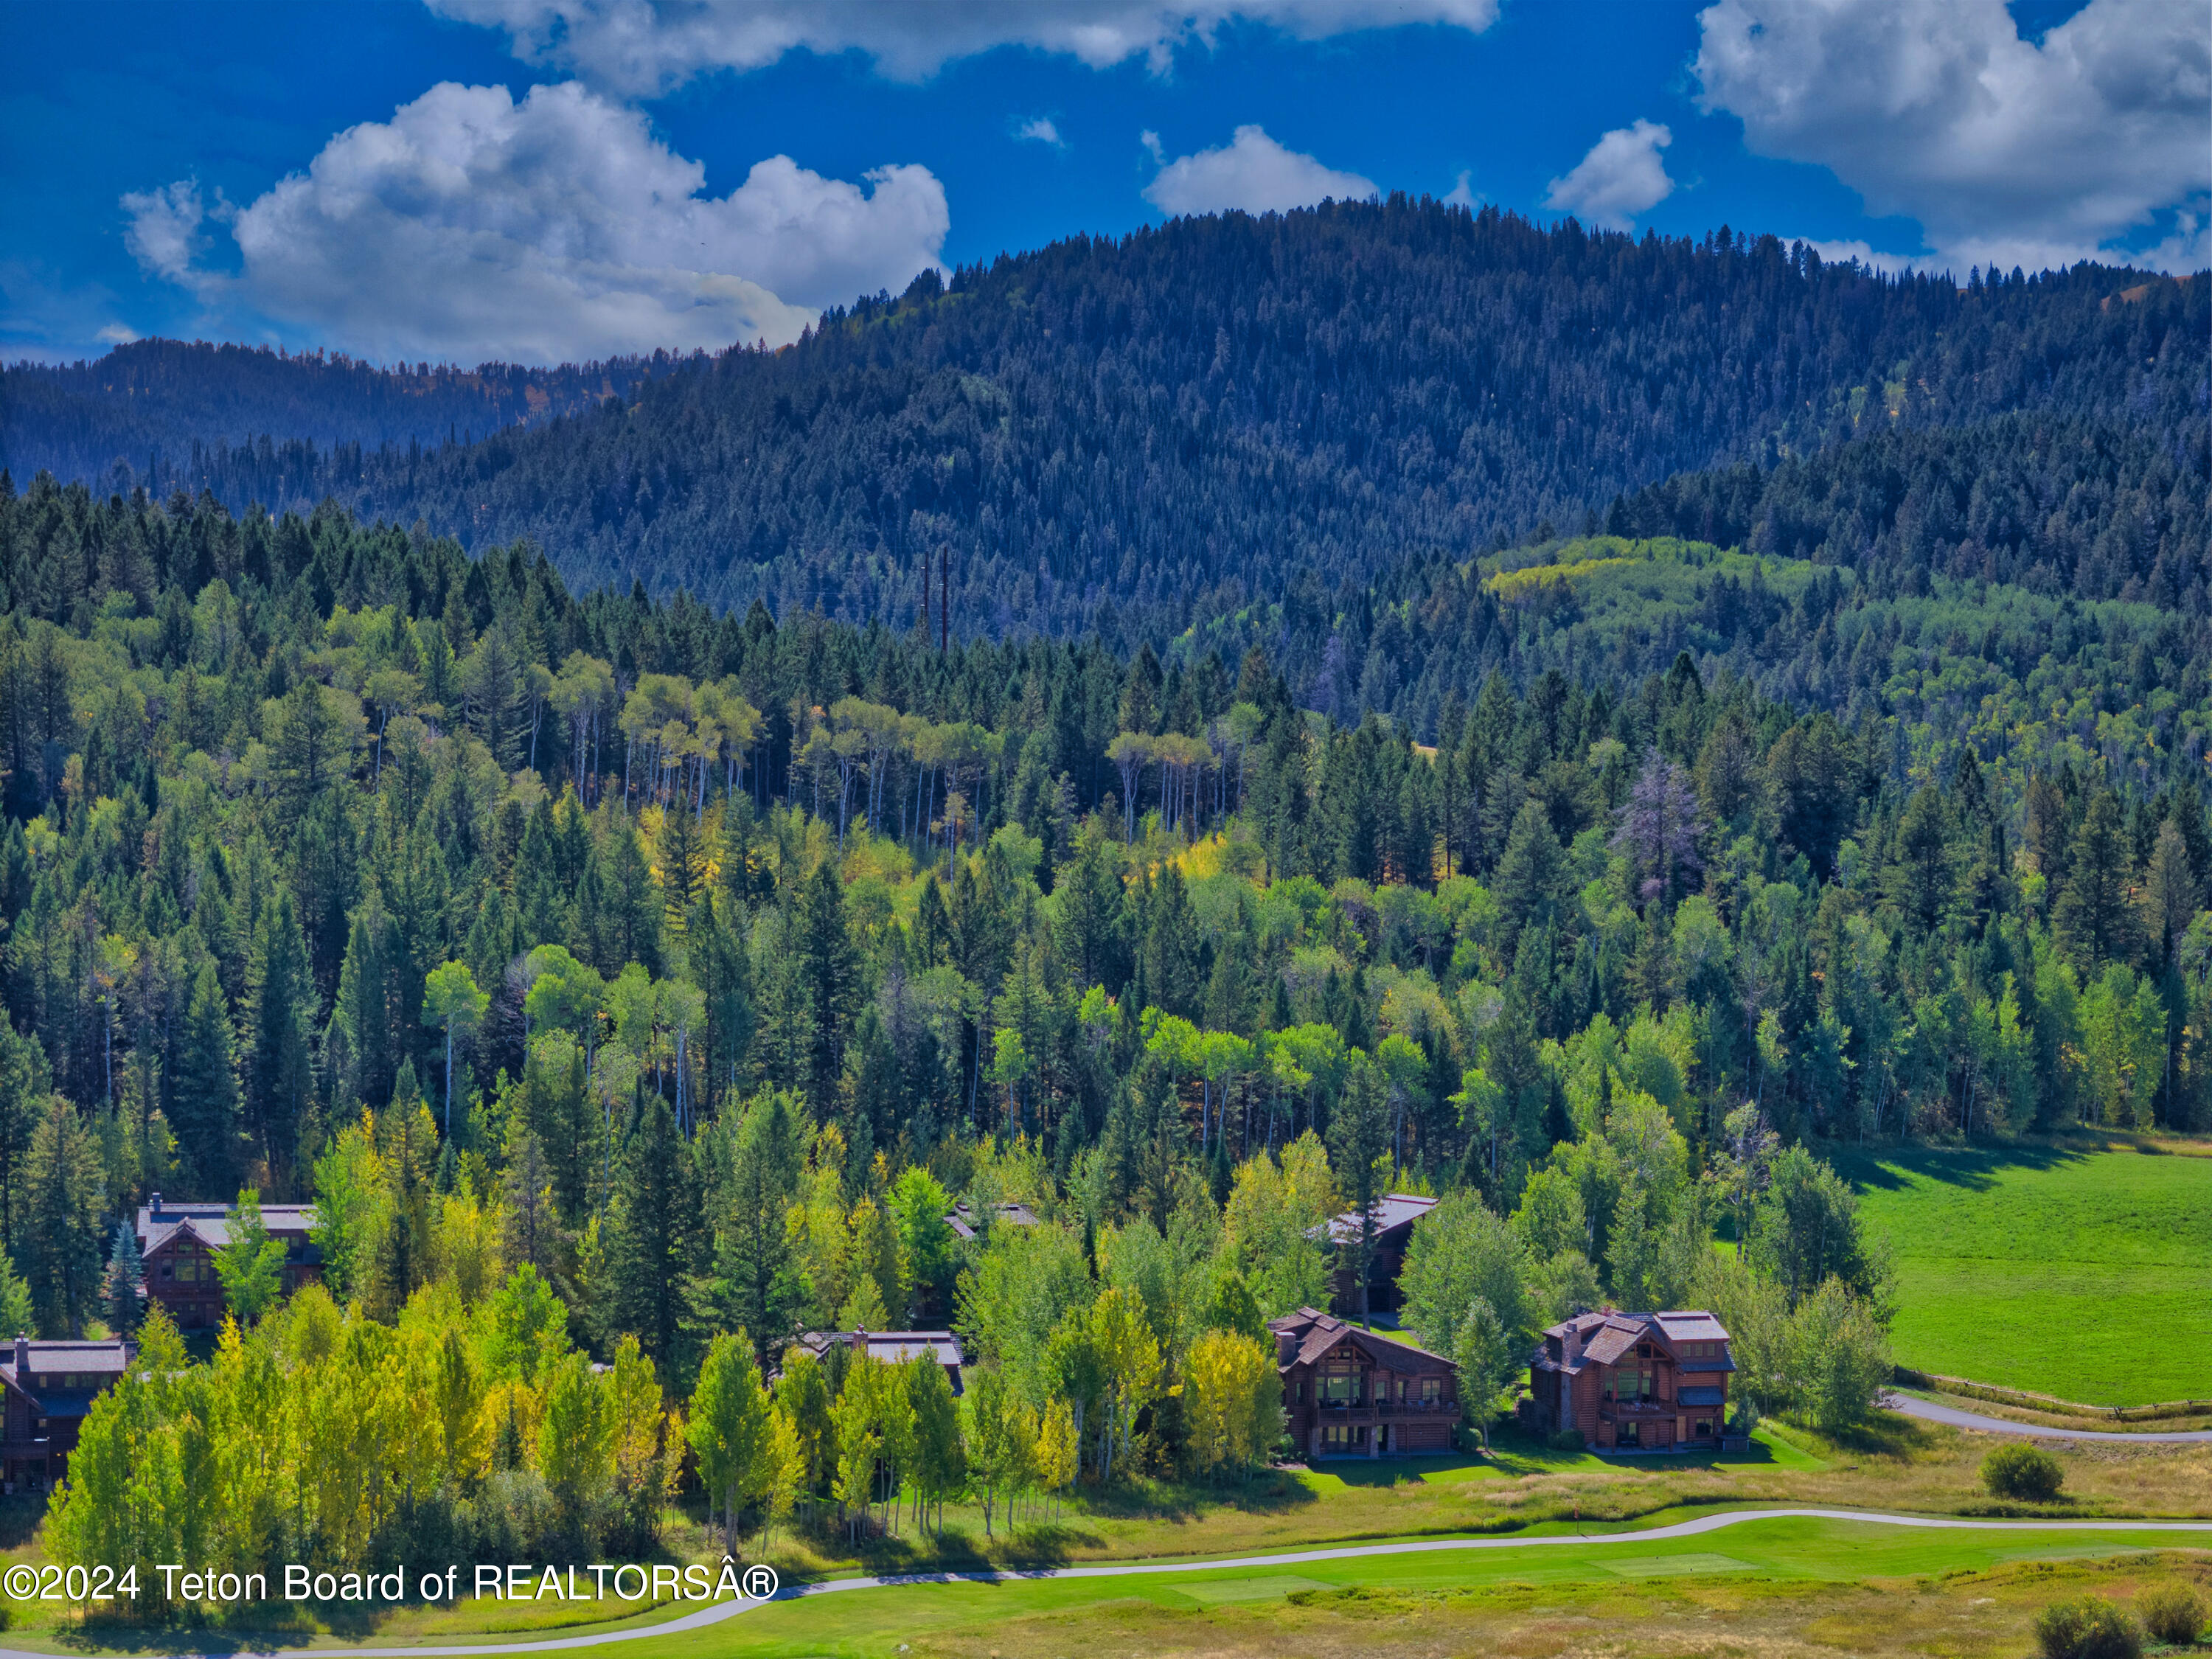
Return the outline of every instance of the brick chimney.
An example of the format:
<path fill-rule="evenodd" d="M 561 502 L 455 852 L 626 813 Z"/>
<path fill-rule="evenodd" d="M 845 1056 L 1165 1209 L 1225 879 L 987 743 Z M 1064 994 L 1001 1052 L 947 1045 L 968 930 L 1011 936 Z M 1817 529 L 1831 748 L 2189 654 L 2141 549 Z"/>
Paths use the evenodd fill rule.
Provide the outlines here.
<path fill-rule="evenodd" d="M 14 1361 L 19 1386 L 27 1386 L 25 1381 L 30 1364 L 30 1343 L 27 1335 L 19 1333 L 14 1341 Z"/>
<path fill-rule="evenodd" d="M 1278 1359 L 1279 1367 L 1286 1366 L 1292 1363 L 1295 1358 L 1299 1344 L 1297 1335 L 1291 1331 L 1277 1332 Z"/>

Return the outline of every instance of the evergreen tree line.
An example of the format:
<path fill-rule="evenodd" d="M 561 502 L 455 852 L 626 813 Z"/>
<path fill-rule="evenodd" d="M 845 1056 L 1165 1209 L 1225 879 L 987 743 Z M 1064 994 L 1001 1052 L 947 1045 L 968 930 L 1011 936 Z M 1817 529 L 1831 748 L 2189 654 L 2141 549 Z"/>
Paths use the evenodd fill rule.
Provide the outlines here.
<path fill-rule="evenodd" d="M 64 364 L 19 362 L 0 370 L 0 462 L 26 478 L 42 470 L 98 485 L 115 483 L 117 462 L 124 463 L 124 492 L 140 481 L 156 492 L 230 470 L 234 450 L 267 477 L 282 477 L 280 454 L 294 457 L 292 473 L 304 486 L 316 466 L 360 471 L 362 453 L 415 453 L 596 408 L 609 397 L 629 398 L 644 381 L 671 372 L 685 360 L 662 354 L 548 369 L 503 363 L 461 366 L 400 362 L 386 368 L 340 354 L 152 338 L 120 344 L 96 360 Z"/>
<path fill-rule="evenodd" d="M 423 521 L 479 549 L 532 537 L 580 588 L 641 570 L 658 595 L 684 589 L 720 610 L 818 608 L 834 619 L 903 626 L 931 581 L 963 637 L 1099 632 L 1117 652 L 1280 597 L 1297 576 L 1360 588 L 1413 551 L 1459 556 L 1583 528 L 1589 514 L 1668 476 L 1736 462 L 1765 469 L 1878 432 L 1966 428 L 2020 410 L 2093 424 L 2108 447 L 2142 433 L 2201 476 L 2212 295 L 2197 284 L 2085 265 L 2064 272 L 1887 276 L 1767 236 L 1632 237 L 1397 197 L 1254 219 L 1237 214 L 1060 243 L 833 311 L 794 349 L 645 365 L 600 377 L 616 397 L 585 411 L 586 373 L 550 387 L 560 419 L 446 446 L 450 416 L 378 450 L 364 418 L 336 449 L 314 434 L 376 401 L 344 375 L 317 374 L 291 422 L 243 432 L 210 416 L 199 452 L 125 441 L 68 477 L 124 492 L 210 489 L 242 515 L 252 501 L 306 513 L 331 497 L 364 515 Z M 27 392 L 43 370 L 12 371 L 25 387 L 4 457 L 26 478 L 51 459 Z M 235 376 L 210 362 L 211 390 Z"/>

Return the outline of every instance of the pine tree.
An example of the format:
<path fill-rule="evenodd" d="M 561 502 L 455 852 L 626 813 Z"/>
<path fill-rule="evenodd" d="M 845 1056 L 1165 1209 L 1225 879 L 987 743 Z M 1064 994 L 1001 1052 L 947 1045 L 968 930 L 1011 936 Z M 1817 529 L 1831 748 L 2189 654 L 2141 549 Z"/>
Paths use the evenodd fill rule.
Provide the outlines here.
<path fill-rule="evenodd" d="M 439 1143 L 436 1123 L 421 1092 L 411 1060 L 402 1062 L 390 1108 L 375 1116 L 376 1149 L 385 1188 L 380 1206 L 383 1226 L 375 1239 L 368 1286 L 375 1307 L 387 1317 L 395 1313 L 428 1275 L 432 1231 L 433 1178 Z"/>
<path fill-rule="evenodd" d="M 240 1152 L 240 1103 L 230 1013 L 212 962 L 203 962 L 194 980 L 178 1046 L 173 1123 L 180 1158 L 196 1191 L 208 1194 L 227 1194 L 235 1188 Z"/>
<path fill-rule="evenodd" d="M 846 921 L 842 881 L 826 859 L 808 881 L 799 922 L 800 962 L 811 1027 L 805 1082 L 809 1097 L 818 1113 L 826 1115 L 831 1109 L 843 1067 L 846 1037 L 859 1002 L 860 959 Z"/>
<path fill-rule="evenodd" d="M 27 1208 L 24 1255 L 26 1273 L 40 1332 L 52 1336 L 82 1338 L 85 1316 L 96 1304 L 100 1287 L 103 1198 L 97 1145 L 75 1105 L 57 1097 L 50 1105 L 32 1140 L 27 1172 Z"/>
<path fill-rule="evenodd" d="M 605 1334 L 634 1334 L 646 1353 L 666 1373 L 679 1376 L 685 1369 L 683 1349 L 687 1292 L 693 1267 L 693 1237 L 699 1214 L 690 1150 L 679 1135 L 667 1101 L 652 1093 L 624 1146 L 616 1194 L 604 1232 L 601 1325 Z"/>
<path fill-rule="evenodd" d="M 113 1233 L 102 1289 L 106 1320 L 112 1335 L 126 1338 L 136 1328 L 143 1310 L 143 1265 L 134 1228 L 127 1217 L 118 1218 Z"/>
<path fill-rule="evenodd" d="M 708 887 L 708 849 L 699 822 L 680 800 L 665 810 L 655 846 L 664 902 L 665 925 L 679 933 L 684 932 L 693 905 Z"/>
<path fill-rule="evenodd" d="M 654 883 L 637 833 L 628 817 L 611 813 L 599 863 L 602 884 L 600 894 L 602 971 L 611 974 L 634 961 L 656 975 L 660 971 L 660 939 L 664 900 Z"/>
<path fill-rule="evenodd" d="M 552 1170 L 544 1157 L 540 1141 L 526 1123 L 517 1123 L 508 1133 L 506 1169 L 501 1182 L 501 1256 L 509 1269 L 529 1265 L 550 1279 L 568 1242 L 555 1201 Z"/>
<path fill-rule="evenodd" d="M 19 1257 L 27 1211 L 27 1169 L 32 1140 L 41 1118 L 40 1098 L 46 1086 L 45 1055 L 34 1040 L 18 1035 L 11 1020 L 0 1012 L 0 1250 Z"/>
<path fill-rule="evenodd" d="M 779 1352 L 792 1333 L 805 1292 L 784 1218 L 797 1187 L 800 1164 L 799 1132 L 789 1097 L 780 1091 L 764 1091 L 755 1097 L 730 1131 L 728 1171 L 714 1196 L 716 1240 L 714 1276 L 702 1292 L 708 1315 L 725 1329 L 742 1328 L 752 1334 L 757 1355 L 764 1361 Z"/>
<path fill-rule="evenodd" d="M 1387 1076 L 1364 1054 L 1355 1054 L 1347 1072 L 1345 1087 L 1328 1124 L 1332 1169 L 1335 1170 L 1352 1211 L 1360 1218 L 1357 1228 L 1348 1229 L 1340 1243 L 1340 1278 L 1354 1285 L 1362 1322 L 1370 1317 L 1369 1279 L 1376 1247 L 1376 1218 L 1375 1207 L 1381 1196 L 1376 1166 L 1388 1146 L 1389 1122 Z"/>
<path fill-rule="evenodd" d="M 308 1032 L 314 1023 L 314 1000 L 304 944 L 289 890 L 280 890 L 258 927 L 247 979 L 252 1020 L 245 1093 L 248 1123 L 273 1170 L 289 1169 L 293 1158 L 298 1127 L 311 1103 L 313 1079 Z"/>
<path fill-rule="evenodd" d="M 2135 945 L 2135 912 L 2130 902 L 2131 861 L 2117 800 L 2109 791 L 2094 790 L 2068 854 L 2068 879 L 2053 912 L 2052 928 L 2062 937 L 2086 976 L 2100 973 L 2106 962 L 2129 960 Z"/>

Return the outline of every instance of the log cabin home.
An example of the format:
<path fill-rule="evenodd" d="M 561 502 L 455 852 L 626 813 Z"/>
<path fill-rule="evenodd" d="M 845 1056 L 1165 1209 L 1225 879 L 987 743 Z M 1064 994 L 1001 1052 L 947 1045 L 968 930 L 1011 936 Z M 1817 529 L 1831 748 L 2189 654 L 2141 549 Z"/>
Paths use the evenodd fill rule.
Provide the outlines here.
<path fill-rule="evenodd" d="M 1625 1452 L 1684 1452 L 1700 1449 L 1735 1449 L 1740 1443 L 1725 1435 L 1729 1377 L 1734 1369 L 1729 1334 L 1711 1313 L 1693 1310 L 1639 1314 L 1609 1310 L 1581 1314 L 1549 1328 L 1531 1359 L 1530 1398 L 1523 1403 L 1522 1416 L 1534 1431 L 1547 1437 L 1572 1430 L 1594 1449 Z"/>
<path fill-rule="evenodd" d="M 179 1328 L 206 1328 L 222 1323 L 225 1302 L 213 1256 L 230 1243 L 229 1225 L 236 1207 L 221 1203 L 165 1203 L 161 1194 L 154 1193 L 137 1213 L 137 1235 L 143 1266 L 143 1288 L 147 1297 L 163 1305 Z M 281 1282 L 285 1296 L 321 1276 L 321 1251 L 310 1235 L 316 1220 L 313 1206 L 262 1206 L 262 1219 L 270 1238 L 286 1246 Z"/>
<path fill-rule="evenodd" d="M 4 1397 L 4 1421 L 0 1423 L 0 1492 L 47 1492 L 65 1477 L 69 1457 L 76 1446 L 80 1428 L 94 1400 L 122 1377 L 130 1362 L 131 1346 L 122 1340 L 38 1340 L 19 1334 L 9 1349 L 0 1349 L 0 1397 Z"/>
<path fill-rule="evenodd" d="M 1275 1342 L 1287 1430 L 1296 1449 L 1308 1458 L 1381 1456 L 1449 1451 L 1459 1411 L 1454 1369 L 1449 1360 L 1412 1345 L 1308 1307 L 1268 1322 Z"/>
<path fill-rule="evenodd" d="M 1437 1205 L 1437 1198 L 1392 1192 L 1376 1200 L 1374 1251 L 1368 1271 L 1368 1301 L 1363 1310 L 1356 1275 L 1340 1265 L 1332 1284 L 1332 1310 L 1340 1316 L 1354 1318 L 1376 1313 L 1394 1313 L 1401 1307 L 1400 1279 L 1415 1224 Z M 1360 1213 L 1355 1210 L 1335 1217 L 1328 1224 L 1330 1245 L 1340 1250 L 1358 1239 Z"/>

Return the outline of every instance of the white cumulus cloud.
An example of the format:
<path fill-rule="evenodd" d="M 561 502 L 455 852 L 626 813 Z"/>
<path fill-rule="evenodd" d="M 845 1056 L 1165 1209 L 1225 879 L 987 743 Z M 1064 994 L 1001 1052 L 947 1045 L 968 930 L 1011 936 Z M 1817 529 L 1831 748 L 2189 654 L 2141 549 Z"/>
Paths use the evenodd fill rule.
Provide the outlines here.
<path fill-rule="evenodd" d="M 1011 45 L 1072 56 L 1096 69 L 1142 56 L 1157 72 L 1165 72 L 1180 46 L 1210 44 L 1221 26 L 1238 21 L 1263 23 L 1296 38 L 1315 40 L 1362 29 L 1435 23 L 1480 32 L 1495 21 L 1498 0 L 971 0 L 932 4 L 915 0 L 427 0 L 434 10 L 451 18 L 504 31 L 524 61 L 559 65 L 627 95 L 653 95 L 705 71 L 760 68 L 795 50 L 864 52 L 886 76 L 923 79 L 949 61 Z"/>
<path fill-rule="evenodd" d="M 1363 176 L 1328 167 L 1310 155 L 1289 150 L 1270 137 L 1258 124 L 1237 126 L 1230 144 L 1165 161 L 1142 195 L 1155 206 L 1170 216 L 1201 215 L 1239 209 L 1255 214 L 1312 205 L 1325 198 L 1362 199 L 1376 194 L 1375 183 Z M 1158 161 L 1164 156 L 1156 135 L 1148 131 L 1140 137 Z"/>
<path fill-rule="evenodd" d="M 1701 46 L 1693 64 L 1704 108 L 1736 114 L 1755 153 L 1824 166 L 1863 197 L 1870 212 L 1916 218 L 1934 254 L 1962 271 L 1968 264 L 2035 268 L 2100 255 L 2148 231 L 2163 240 L 2130 257 L 2172 270 L 2202 267 L 2212 253 L 2205 227 L 2212 204 L 2212 45 L 2203 6 L 2169 0 L 2094 0 L 2035 44 L 2022 39 L 2002 0 L 1720 0 L 1700 14 Z"/>
<path fill-rule="evenodd" d="M 1550 180 L 1545 206 L 1575 214 L 1597 225 L 1621 231 L 1630 228 L 1632 220 L 1671 194 L 1675 184 L 1667 174 L 1659 151 L 1672 143 L 1673 135 L 1667 126 L 1639 118 L 1630 127 L 1607 131 L 1569 173 Z"/>
<path fill-rule="evenodd" d="M 1045 117 L 1038 117 L 1013 124 L 1012 135 L 1017 141 L 1036 142 L 1055 149 L 1066 149 L 1066 141 L 1051 118 Z"/>
<path fill-rule="evenodd" d="M 193 267 L 204 242 L 202 227 L 209 216 L 197 179 L 185 179 L 149 191 L 124 193 L 119 204 L 129 216 L 125 233 L 125 246 L 145 270 L 173 282 L 188 283 L 192 280 Z"/>
<path fill-rule="evenodd" d="M 573 82 L 536 87 L 518 104 L 505 88 L 444 83 L 398 110 L 389 123 L 365 123 L 336 135 L 307 168 L 225 216 L 238 252 L 236 274 L 216 274 L 198 263 L 204 211 L 191 181 L 124 198 L 129 246 L 149 271 L 194 289 L 211 308 L 246 310 L 366 356 L 544 362 L 796 337 L 824 306 L 883 288 L 900 289 L 921 268 L 936 265 L 950 221 L 942 184 L 921 166 L 880 167 L 861 185 L 822 177 L 781 155 L 754 165 L 742 186 L 720 198 L 706 195 L 704 168 L 654 138 L 644 118 Z"/>

